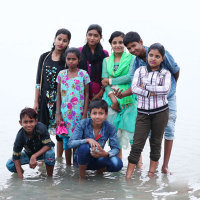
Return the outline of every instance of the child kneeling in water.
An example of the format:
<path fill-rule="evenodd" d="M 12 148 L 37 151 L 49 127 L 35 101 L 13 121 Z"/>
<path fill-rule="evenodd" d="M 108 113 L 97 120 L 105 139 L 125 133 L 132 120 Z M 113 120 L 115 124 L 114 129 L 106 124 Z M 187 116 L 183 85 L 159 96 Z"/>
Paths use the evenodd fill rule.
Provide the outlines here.
<path fill-rule="evenodd" d="M 104 100 L 98 99 L 91 102 L 89 106 L 89 112 L 91 118 L 81 120 L 75 129 L 72 135 L 69 140 L 68 144 L 69 148 L 73 148 L 77 147 L 74 157 L 75 164 L 79 167 L 80 178 L 85 179 L 86 170 L 96 170 L 103 169 L 110 172 L 116 172 L 120 170 L 123 166 L 122 160 L 118 156 L 120 149 L 116 132 L 115 127 L 110 123 L 106 119 L 108 112 L 108 105 Z M 107 152 L 103 149 L 108 139 L 111 150 Z"/>
<path fill-rule="evenodd" d="M 53 147 L 55 146 L 53 142 L 51 141 L 50 136 L 47 129 L 45 125 L 40 122 L 37 121 L 37 114 L 34 109 L 30 108 L 25 108 L 21 111 L 20 116 L 20 120 L 19 122 L 22 127 L 19 131 L 14 142 L 13 153 L 12 159 L 8 160 L 6 165 L 9 171 L 17 173 L 19 178 L 23 179 L 23 170 L 21 166 L 22 165 L 29 164 L 30 168 L 35 168 L 38 164 L 37 160 L 44 160 L 46 167 L 47 175 L 52 177 L 55 161 L 55 153 Z M 22 153 L 22 151 L 24 147 L 24 151 Z"/>

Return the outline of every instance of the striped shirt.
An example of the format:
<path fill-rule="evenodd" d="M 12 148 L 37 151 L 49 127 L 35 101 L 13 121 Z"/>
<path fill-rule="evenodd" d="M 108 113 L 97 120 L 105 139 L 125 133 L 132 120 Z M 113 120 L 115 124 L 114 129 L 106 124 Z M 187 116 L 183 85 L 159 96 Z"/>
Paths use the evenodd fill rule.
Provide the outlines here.
<path fill-rule="evenodd" d="M 138 95 L 138 105 L 137 105 L 139 114 L 140 113 L 148 114 L 152 114 L 160 112 L 165 110 L 169 108 L 168 107 L 167 94 L 169 93 L 171 85 L 171 73 L 167 70 L 163 68 L 158 69 L 160 70 L 152 71 L 150 66 L 148 65 L 146 66 L 142 66 L 138 68 L 135 72 L 133 79 L 131 88 L 133 93 Z M 155 95 L 151 97 L 151 93 L 155 93 Z"/>

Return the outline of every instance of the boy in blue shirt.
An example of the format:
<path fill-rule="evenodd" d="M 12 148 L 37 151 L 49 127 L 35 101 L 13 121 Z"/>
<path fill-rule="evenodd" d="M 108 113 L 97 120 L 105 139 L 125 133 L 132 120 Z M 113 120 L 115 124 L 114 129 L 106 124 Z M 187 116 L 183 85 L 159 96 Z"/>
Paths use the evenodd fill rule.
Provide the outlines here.
<path fill-rule="evenodd" d="M 54 143 L 51 141 L 50 136 L 45 125 L 37 121 L 37 113 L 31 108 L 26 108 L 21 111 L 20 116 L 20 120 L 19 122 L 22 127 L 19 131 L 14 142 L 13 153 L 12 159 L 8 160 L 6 165 L 9 171 L 17 173 L 19 178 L 23 179 L 23 170 L 21 166 L 25 164 L 29 164 L 30 168 L 34 169 L 37 165 L 37 160 L 44 160 L 46 167 L 47 175 L 52 177 L 55 162 Z M 22 152 L 23 147 L 24 151 Z"/>
<path fill-rule="evenodd" d="M 69 140 L 68 145 L 69 148 L 73 148 L 78 147 L 75 153 L 74 158 L 75 164 L 79 167 L 80 177 L 81 179 L 85 179 L 86 170 L 98 170 L 103 169 L 104 171 L 115 172 L 119 171 L 123 166 L 122 160 L 116 156 L 120 153 L 120 148 L 118 142 L 116 131 L 114 126 L 106 120 L 108 112 L 108 106 L 105 101 L 100 99 L 96 99 L 90 103 L 89 110 L 91 118 L 81 120 L 75 129 L 72 135 Z M 104 148 L 107 140 L 109 140 L 109 145 L 111 149 L 109 152 L 105 151 Z"/>
<path fill-rule="evenodd" d="M 170 71 L 171 75 L 171 89 L 167 97 L 168 101 L 169 111 L 169 118 L 168 123 L 165 129 L 165 140 L 164 155 L 164 159 L 162 167 L 162 172 L 168 174 L 166 173 L 170 173 L 168 169 L 168 165 L 172 148 L 174 137 L 177 107 L 176 109 L 176 84 L 179 77 L 180 68 L 174 60 L 170 53 L 167 51 L 165 51 L 165 56 L 163 61 L 161 64 L 162 67 Z M 147 66 L 148 50 L 149 48 L 143 45 L 143 42 L 140 36 L 137 32 L 129 32 L 125 35 L 124 39 L 124 43 L 130 53 L 136 56 L 135 60 L 132 60 L 131 65 L 133 65 L 132 77 L 134 76 L 135 70 L 139 68 L 141 66 Z M 116 93 L 117 96 L 121 98 L 132 94 L 131 89 L 130 87 L 129 89 L 121 93 L 121 91 Z"/>

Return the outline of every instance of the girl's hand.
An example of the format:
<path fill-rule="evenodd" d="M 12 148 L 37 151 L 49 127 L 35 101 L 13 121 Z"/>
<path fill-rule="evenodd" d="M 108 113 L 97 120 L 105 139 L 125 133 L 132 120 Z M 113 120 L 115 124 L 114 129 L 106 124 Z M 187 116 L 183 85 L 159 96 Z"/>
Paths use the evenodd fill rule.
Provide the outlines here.
<path fill-rule="evenodd" d="M 104 88 L 105 87 L 109 84 L 109 79 L 107 78 L 103 78 L 103 80 L 101 82 Z"/>
<path fill-rule="evenodd" d="M 108 157 L 109 156 L 108 151 L 107 153 L 104 149 L 103 150 L 101 146 L 95 150 L 90 152 L 91 156 L 95 158 L 104 157 Z"/>
<path fill-rule="evenodd" d="M 87 117 L 87 113 L 86 113 L 82 115 L 81 120 L 84 119 L 88 118 Z"/>
<path fill-rule="evenodd" d="M 143 88 L 144 88 L 144 84 L 141 84 L 140 87 Z"/>
<path fill-rule="evenodd" d="M 155 96 L 157 94 L 152 92 L 151 91 L 150 96 Z"/>
<path fill-rule="evenodd" d="M 36 113 L 38 113 L 39 105 L 39 103 L 38 102 L 34 102 L 34 106 L 33 109 L 34 109 Z"/>
<path fill-rule="evenodd" d="M 88 143 L 92 149 L 97 147 L 98 149 L 100 147 L 99 143 L 93 139 L 89 138 L 90 139 L 86 139 L 86 143 Z"/>
<path fill-rule="evenodd" d="M 120 90 L 119 88 L 117 89 L 113 88 L 115 96 L 120 99 L 123 98 L 123 94 L 122 93 L 123 89 Z"/>
<path fill-rule="evenodd" d="M 60 112 L 58 113 L 56 113 L 56 122 L 58 126 L 62 120 L 62 118 Z"/>
<path fill-rule="evenodd" d="M 91 98 L 90 102 L 96 99 L 101 99 L 103 96 L 104 92 L 104 88 L 102 87 L 99 92 L 99 93 L 92 97 L 92 100 Z"/>
<path fill-rule="evenodd" d="M 118 103 L 113 103 L 111 106 L 111 108 L 117 112 L 121 111 L 120 110 L 119 103 L 117 102 Z"/>

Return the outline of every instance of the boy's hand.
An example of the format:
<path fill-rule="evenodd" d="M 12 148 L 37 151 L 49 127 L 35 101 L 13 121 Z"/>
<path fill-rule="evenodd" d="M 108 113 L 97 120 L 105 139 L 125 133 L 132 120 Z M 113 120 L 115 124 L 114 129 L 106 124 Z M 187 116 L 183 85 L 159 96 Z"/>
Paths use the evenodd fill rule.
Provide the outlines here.
<path fill-rule="evenodd" d="M 109 156 L 108 152 L 107 152 L 103 149 L 102 148 L 101 146 L 99 147 L 95 150 L 90 152 L 91 156 L 95 158 L 104 157 L 108 157 Z"/>
<path fill-rule="evenodd" d="M 18 172 L 18 178 L 23 179 L 23 177 L 24 179 L 23 174 L 19 174 Z"/>
<path fill-rule="evenodd" d="M 90 146 L 92 149 L 97 147 L 98 149 L 100 147 L 99 143 L 93 139 L 89 138 L 90 139 L 86 139 L 86 143 L 90 144 Z"/>
<path fill-rule="evenodd" d="M 31 169 L 32 167 L 34 169 L 37 165 L 37 161 L 35 156 L 33 154 L 30 159 L 29 165 Z"/>

